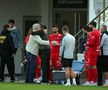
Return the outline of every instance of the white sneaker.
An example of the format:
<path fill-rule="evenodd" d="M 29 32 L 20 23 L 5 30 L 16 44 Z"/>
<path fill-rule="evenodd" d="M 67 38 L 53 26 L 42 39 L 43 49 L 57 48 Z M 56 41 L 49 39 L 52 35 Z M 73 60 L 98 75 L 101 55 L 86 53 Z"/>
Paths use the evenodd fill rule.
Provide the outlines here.
<path fill-rule="evenodd" d="M 97 86 L 97 83 L 93 83 L 92 86 Z"/>
<path fill-rule="evenodd" d="M 41 81 L 38 79 L 34 79 L 34 82 L 39 84 Z"/>
<path fill-rule="evenodd" d="M 87 86 L 91 85 L 90 82 L 87 81 L 83 84 L 82 85 L 86 86 L 87 84 Z"/>
<path fill-rule="evenodd" d="M 90 86 L 97 86 L 97 83 L 92 81 L 90 82 Z"/>
<path fill-rule="evenodd" d="M 63 86 L 71 86 L 71 84 L 69 83 L 67 83 Z"/>

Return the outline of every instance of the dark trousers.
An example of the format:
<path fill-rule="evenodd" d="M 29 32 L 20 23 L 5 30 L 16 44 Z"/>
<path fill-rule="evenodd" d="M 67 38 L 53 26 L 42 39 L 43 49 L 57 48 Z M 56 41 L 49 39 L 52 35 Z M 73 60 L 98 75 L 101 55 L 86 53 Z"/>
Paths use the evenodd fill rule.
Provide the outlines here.
<path fill-rule="evenodd" d="M 98 85 L 101 86 L 102 84 L 103 73 L 102 66 L 102 56 L 98 56 L 97 65 L 98 77 Z"/>
<path fill-rule="evenodd" d="M 4 80 L 4 76 L 5 64 L 7 65 L 7 70 L 8 68 L 9 75 L 11 79 L 11 80 L 15 80 L 14 76 L 15 72 L 15 66 L 14 61 L 14 57 L 8 56 L 3 56 L 2 54 L 1 59 L 0 72 L 0 79 L 3 80 Z"/>
<path fill-rule="evenodd" d="M 44 83 L 48 83 L 49 79 L 50 65 L 49 60 L 50 62 L 50 49 L 48 49 L 40 51 L 41 60 L 42 74 L 42 82 Z"/>
<path fill-rule="evenodd" d="M 27 52 L 27 58 L 28 62 L 27 60 L 26 74 L 26 81 L 24 82 L 29 83 L 33 83 L 33 81 L 35 77 L 36 63 L 36 55 L 30 54 L 32 53 Z"/>

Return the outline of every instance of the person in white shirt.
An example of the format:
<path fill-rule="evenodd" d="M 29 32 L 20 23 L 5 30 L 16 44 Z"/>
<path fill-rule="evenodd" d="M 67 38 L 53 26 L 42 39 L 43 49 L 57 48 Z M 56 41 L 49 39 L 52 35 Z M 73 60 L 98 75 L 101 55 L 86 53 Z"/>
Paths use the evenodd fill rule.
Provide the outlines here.
<path fill-rule="evenodd" d="M 63 34 L 65 35 L 62 40 L 62 43 L 60 47 L 60 59 L 62 59 L 63 66 L 64 68 L 67 81 L 68 82 L 64 85 L 66 86 L 70 86 L 71 85 L 70 78 L 74 79 L 73 80 L 73 85 L 76 85 L 75 76 L 75 75 L 72 69 L 73 55 L 73 54 L 75 47 L 75 40 L 74 35 L 73 37 L 70 33 L 69 35 L 69 31 L 68 26 L 63 26 L 62 29 Z"/>
<path fill-rule="evenodd" d="M 100 45 L 101 49 L 102 61 L 101 60 L 102 64 L 102 70 L 104 74 L 104 77 L 105 81 L 104 86 L 108 86 L 108 35 L 107 26 L 105 25 L 103 25 L 101 29 L 102 34 L 101 41 L 101 47 Z"/>

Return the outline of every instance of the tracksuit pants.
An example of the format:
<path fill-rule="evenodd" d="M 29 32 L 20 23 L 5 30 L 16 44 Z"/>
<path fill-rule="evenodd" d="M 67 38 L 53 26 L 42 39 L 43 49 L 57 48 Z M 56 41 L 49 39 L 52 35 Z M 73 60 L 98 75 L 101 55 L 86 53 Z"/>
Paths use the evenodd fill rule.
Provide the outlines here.
<path fill-rule="evenodd" d="M 9 74 L 11 80 L 15 80 L 14 76 L 15 72 L 15 67 L 14 60 L 14 56 L 13 58 L 11 54 L 11 56 L 3 56 L 2 54 L 1 59 L 0 72 L 0 79 L 3 80 L 4 80 L 4 75 L 5 65 L 6 63 Z"/>

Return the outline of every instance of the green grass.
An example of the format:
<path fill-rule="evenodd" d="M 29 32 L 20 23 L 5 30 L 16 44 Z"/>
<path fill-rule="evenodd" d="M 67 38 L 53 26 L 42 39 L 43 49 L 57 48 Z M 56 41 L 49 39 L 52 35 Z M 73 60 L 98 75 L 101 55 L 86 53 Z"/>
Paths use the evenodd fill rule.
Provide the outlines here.
<path fill-rule="evenodd" d="M 94 86 L 66 86 L 68 87 L 61 85 L 46 85 L 32 84 L 16 83 L 0 83 L 0 90 L 108 90 L 108 87 L 104 87 Z"/>

